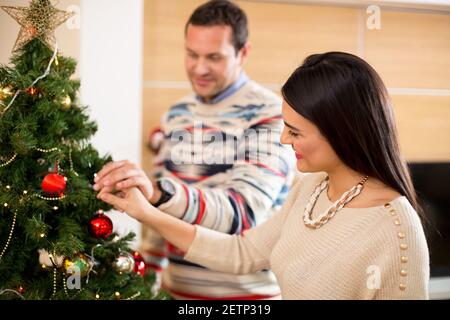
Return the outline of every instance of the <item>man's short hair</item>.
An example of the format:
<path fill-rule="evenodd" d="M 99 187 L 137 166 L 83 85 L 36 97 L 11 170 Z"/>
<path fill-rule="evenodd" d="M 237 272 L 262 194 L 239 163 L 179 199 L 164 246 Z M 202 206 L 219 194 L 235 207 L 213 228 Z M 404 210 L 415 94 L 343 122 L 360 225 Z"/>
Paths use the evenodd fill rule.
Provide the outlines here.
<path fill-rule="evenodd" d="M 248 37 L 248 28 L 247 17 L 244 11 L 240 7 L 228 0 L 211 0 L 198 7 L 192 14 L 186 24 L 185 29 L 185 34 L 189 25 L 202 26 L 214 26 L 219 25 L 226 26 L 230 26 L 232 30 L 232 43 L 237 53 L 246 44 Z"/>

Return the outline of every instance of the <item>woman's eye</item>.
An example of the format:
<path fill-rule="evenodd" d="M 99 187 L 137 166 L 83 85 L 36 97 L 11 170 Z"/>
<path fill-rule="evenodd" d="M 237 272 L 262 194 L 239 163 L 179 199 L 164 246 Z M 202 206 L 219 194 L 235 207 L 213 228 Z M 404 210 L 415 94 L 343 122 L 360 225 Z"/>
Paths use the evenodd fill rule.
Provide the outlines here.
<path fill-rule="evenodd" d="M 294 137 L 298 137 L 299 135 L 299 134 L 294 132 L 290 130 L 289 129 L 288 134 L 289 136 Z"/>

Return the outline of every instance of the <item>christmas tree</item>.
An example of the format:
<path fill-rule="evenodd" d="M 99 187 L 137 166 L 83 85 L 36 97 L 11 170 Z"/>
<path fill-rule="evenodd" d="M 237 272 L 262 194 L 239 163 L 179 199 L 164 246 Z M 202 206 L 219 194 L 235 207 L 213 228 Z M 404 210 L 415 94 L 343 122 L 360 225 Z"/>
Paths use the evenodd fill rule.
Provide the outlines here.
<path fill-rule="evenodd" d="M 77 64 L 72 58 L 60 56 L 54 36 L 54 29 L 66 21 L 71 14 L 54 8 L 49 0 L 33 0 L 28 8 L 16 7 L 1 7 L 22 26 L 12 54 L 10 66 L 0 65 L 0 286 L 0 299 L 146 299 L 153 298 L 150 288 L 153 280 L 151 276 L 145 276 L 145 263 L 139 253 L 130 250 L 129 243 L 135 235 L 131 233 L 122 238 L 112 231 L 112 222 L 104 212 L 112 209 L 97 199 L 92 187 L 94 176 L 112 158 L 108 156 L 101 157 L 89 142 L 98 127 L 86 115 L 87 107 L 77 104 L 77 93 L 80 86 L 79 81 L 71 79 Z"/>

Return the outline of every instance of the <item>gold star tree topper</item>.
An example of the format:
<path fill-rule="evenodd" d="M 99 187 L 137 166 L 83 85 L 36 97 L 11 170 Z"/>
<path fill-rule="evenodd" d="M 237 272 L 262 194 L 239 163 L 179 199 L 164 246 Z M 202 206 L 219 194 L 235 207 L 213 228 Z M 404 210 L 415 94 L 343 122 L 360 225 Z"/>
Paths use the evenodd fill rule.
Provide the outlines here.
<path fill-rule="evenodd" d="M 1 6 L 2 9 L 6 12 L 21 25 L 18 37 L 13 48 L 13 52 L 23 47 L 25 44 L 34 39 L 38 39 L 45 43 L 49 48 L 53 49 L 55 42 L 54 30 L 72 16 L 74 13 L 56 9 L 52 4 L 50 0 L 31 0 L 29 7 Z"/>

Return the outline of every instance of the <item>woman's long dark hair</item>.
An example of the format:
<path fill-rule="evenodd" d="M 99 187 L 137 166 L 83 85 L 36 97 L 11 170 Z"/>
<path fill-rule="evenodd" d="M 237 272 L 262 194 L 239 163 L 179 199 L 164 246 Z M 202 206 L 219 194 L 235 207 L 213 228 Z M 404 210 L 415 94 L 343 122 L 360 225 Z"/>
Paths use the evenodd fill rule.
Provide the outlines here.
<path fill-rule="evenodd" d="M 329 53 L 311 55 L 305 59 L 304 63 L 294 71 L 282 88 L 282 94 L 285 100 L 296 112 L 316 125 L 322 134 L 328 141 L 340 159 L 350 168 L 362 174 L 377 178 L 407 198 L 418 213 L 422 215 L 406 162 L 400 156 L 395 123 L 393 112 L 387 90 L 380 77 L 370 65 L 360 58 L 351 54 L 339 52 L 327 52 Z"/>

